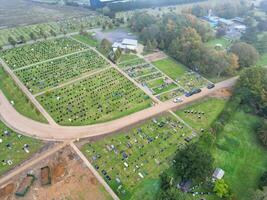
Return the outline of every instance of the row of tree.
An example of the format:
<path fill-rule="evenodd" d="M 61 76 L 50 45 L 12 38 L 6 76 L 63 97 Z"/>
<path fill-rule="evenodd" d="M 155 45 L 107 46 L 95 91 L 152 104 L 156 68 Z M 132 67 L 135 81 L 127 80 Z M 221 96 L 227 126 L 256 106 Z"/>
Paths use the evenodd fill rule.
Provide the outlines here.
<path fill-rule="evenodd" d="M 130 21 L 129 25 L 134 32 L 138 32 L 142 41 L 146 44 L 147 48 L 158 48 L 168 52 L 173 57 L 193 70 L 197 71 L 209 77 L 217 76 L 217 77 L 233 75 L 240 68 L 252 66 L 257 62 L 259 55 L 256 49 L 252 46 L 244 42 L 234 44 L 229 51 L 218 51 L 215 49 L 209 47 L 204 43 L 214 38 L 214 34 L 210 27 L 207 23 L 201 21 L 193 15 L 183 14 L 178 15 L 176 14 L 167 14 L 161 17 L 156 17 L 145 12 L 137 12 Z"/>

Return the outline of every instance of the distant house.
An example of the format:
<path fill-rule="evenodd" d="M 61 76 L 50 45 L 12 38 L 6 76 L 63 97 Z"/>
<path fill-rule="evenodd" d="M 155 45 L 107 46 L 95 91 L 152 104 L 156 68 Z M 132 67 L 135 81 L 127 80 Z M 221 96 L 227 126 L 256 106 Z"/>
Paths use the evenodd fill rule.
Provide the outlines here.
<path fill-rule="evenodd" d="M 137 51 L 138 46 L 138 42 L 137 40 L 129 39 L 123 39 L 123 41 L 121 42 L 117 42 L 113 43 L 112 47 L 114 52 L 119 48 L 125 51 Z"/>
<path fill-rule="evenodd" d="M 215 180 L 219 180 L 223 178 L 225 172 L 223 172 L 225 171 L 220 168 L 216 168 L 212 176 L 213 179 Z"/>

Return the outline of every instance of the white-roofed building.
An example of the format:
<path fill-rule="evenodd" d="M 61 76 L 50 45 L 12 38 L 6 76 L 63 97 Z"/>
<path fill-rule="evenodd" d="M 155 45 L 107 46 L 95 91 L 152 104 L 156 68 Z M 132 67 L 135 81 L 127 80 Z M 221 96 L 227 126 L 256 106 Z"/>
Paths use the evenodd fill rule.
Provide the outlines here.
<path fill-rule="evenodd" d="M 133 39 L 123 39 L 123 41 L 121 42 L 117 42 L 113 43 L 112 47 L 113 49 L 113 51 L 115 51 L 119 48 L 126 51 L 127 50 L 133 51 L 137 51 L 138 47 L 138 41 Z"/>
<path fill-rule="evenodd" d="M 220 168 L 216 168 L 212 176 L 213 180 L 219 180 L 223 178 L 225 172 L 223 172 L 225 171 Z"/>

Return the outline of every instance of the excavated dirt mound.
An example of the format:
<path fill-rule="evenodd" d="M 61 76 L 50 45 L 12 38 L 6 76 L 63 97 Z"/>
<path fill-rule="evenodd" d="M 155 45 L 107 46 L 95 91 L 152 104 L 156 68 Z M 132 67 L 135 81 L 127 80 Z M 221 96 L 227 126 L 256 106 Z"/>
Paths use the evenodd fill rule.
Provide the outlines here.
<path fill-rule="evenodd" d="M 52 169 L 52 175 L 53 181 L 54 183 L 58 182 L 65 176 L 66 172 L 66 165 L 63 163 L 59 163 L 55 165 Z"/>
<path fill-rule="evenodd" d="M 9 184 L 4 187 L 0 189 L 0 197 L 6 197 L 10 195 L 14 192 L 15 186 L 13 183 L 11 183 Z"/>
<path fill-rule="evenodd" d="M 232 90 L 228 88 L 226 88 L 224 89 L 218 90 L 213 93 L 210 95 L 211 97 L 224 98 L 230 98 L 228 97 L 232 96 Z"/>

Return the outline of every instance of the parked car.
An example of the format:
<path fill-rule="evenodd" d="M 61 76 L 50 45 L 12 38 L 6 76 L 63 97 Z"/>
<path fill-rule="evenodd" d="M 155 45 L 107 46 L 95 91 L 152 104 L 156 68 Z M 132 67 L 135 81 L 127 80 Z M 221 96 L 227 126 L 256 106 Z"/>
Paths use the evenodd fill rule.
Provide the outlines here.
<path fill-rule="evenodd" d="M 192 90 L 192 94 L 196 94 L 201 92 L 202 90 L 198 88 L 195 88 Z"/>
<path fill-rule="evenodd" d="M 207 86 L 208 89 L 211 89 L 215 87 L 215 84 L 211 83 L 210 82 Z"/>
<path fill-rule="evenodd" d="M 179 97 L 176 98 L 172 101 L 175 103 L 179 103 L 183 102 L 183 99 Z"/>

